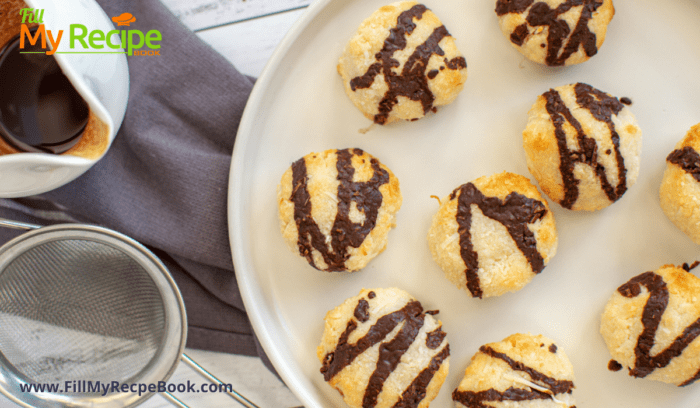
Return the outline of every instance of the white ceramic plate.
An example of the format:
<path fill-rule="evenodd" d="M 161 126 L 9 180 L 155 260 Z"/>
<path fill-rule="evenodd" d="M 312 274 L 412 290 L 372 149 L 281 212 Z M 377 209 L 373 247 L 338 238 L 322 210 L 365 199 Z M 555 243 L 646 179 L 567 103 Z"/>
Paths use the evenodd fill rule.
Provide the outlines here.
<path fill-rule="evenodd" d="M 363 135 L 356 130 L 370 125 L 345 95 L 335 66 L 342 49 L 362 20 L 386 2 L 374 0 L 318 0 L 283 40 L 255 87 L 241 123 L 233 157 L 229 196 L 229 227 L 238 282 L 254 328 L 280 375 L 306 407 L 344 407 L 339 394 L 324 382 L 316 355 L 325 313 L 364 288 L 397 286 L 411 293 L 428 309 L 438 309 L 452 350 L 450 373 L 432 407 L 452 407 L 451 392 L 457 386 L 470 359 L 481 344 L 498 341 L 515 332 L 541 333 L 557 341 L 570 357 L 575 370 L 577 407 L 696 408 L 700 399 L 700 384 L 684 388 L 629 377 L 625 371 L 614 373 L 606 370 L 610 356 L 599 333 L 600 315 L 609 296 L 629 278 L 668 263 L 680 264 L 700 258 L 700 248 L 669 222 L 659 207 L 658 192 L 667 156 L 691 126 L 700 121 L 700 1 L 615 0 L 616 13 L 599 54 L 580 66 L 552 69 L 530 63 L 512 48 L 498 27 L 494 0 L 426 0 L 426 4 L 441 18 L 467 59 L 470 78 L 456 102 L 421 120 L 378 127 Z M 449 283 L 431 257 L 425 237 L 438 204 L 430 195 L 445 196 L 458 186 L 477 177 L 507 170 L 529 176 L 520 135 L 526 124 L 526 115 L 535 98 L 550 88 L 574 82 L 585 82 L 614 95 L 629 97 L 644 136 L 639 180 L 616 204 L 596 213 L 576 213 L 552 203 L 559 234 L 559 251 L 545 270 L 521 291 L 486 300 L 472 299 Z M 380 159 L 399 179 L 404 200 L 385 252 L 355 274 L 330 274 L 317 271 L 288 250 L 279 230 L 275 189 L 284 171 L 297 159 L 312 151 L 359 146 Z"/>

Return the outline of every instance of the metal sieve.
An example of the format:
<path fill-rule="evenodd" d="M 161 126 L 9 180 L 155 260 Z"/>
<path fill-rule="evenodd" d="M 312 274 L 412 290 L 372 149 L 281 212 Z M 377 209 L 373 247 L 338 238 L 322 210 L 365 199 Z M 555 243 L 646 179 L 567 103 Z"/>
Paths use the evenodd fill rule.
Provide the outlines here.
<path fill-rule="evenodd" d="M 0 247 L 0 379 L 0 391 L 13 401 L 25 407 L 130 407 L 138 405 L 154 394 L 152 390 L 138 392 L 135 387 L 126 392 L 95 390 L 93 384 L 157 384 L 168 380 L 181 359 L 211 382 L 222 383 L 183 353 L 187 330 L 186 312 L 179 290 L 163 263 L 146 248 L 134 240 L 114 231 L 90 225 L 66 224 L 44 227 L 0 219 L 0 226 L 31 230 Z M 25 389 L 30 384 L 58 384 L 60 389 L 38 391 Z M 247 408 L 258 408 L 237 392 L 226 392 Z M 186 407 L 184 403 L 167 391 L 160 394 L 176 405 Z M 86 388 L 87 381 L 91 381 L 92 390 Z"/>

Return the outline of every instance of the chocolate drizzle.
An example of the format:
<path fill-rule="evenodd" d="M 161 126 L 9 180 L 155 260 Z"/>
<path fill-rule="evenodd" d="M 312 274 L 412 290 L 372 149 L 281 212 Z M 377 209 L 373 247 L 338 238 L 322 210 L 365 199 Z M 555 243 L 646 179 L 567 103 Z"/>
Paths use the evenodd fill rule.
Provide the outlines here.
<path fill-rule="evenodd" d="M 681 167 L 684 171 L 692 176 L 696 180 L 700 182 L 700 156 L 691 146 L 685 146 L 681 149 L 674 150 L 667 158 L 667 161 Z"/>
<path fill-rule="evenodd" d="M 471 183 L 466 183 L 453 191 L 450 196 L 450 200 L 454 199 L 459 192 L 456 220 L 459 226 L 458 230 L 461 256 L 466 266 L 467 287 L 473 297 L 482 298 L 483 292 L 480 287 L 480 282 L 478 274 L 478 255 L 473 246 L 470 229 L 472 220 L 472 204 L 476 204 L 484 215 L 504 225 L 517 246 L 526 258 L 531 266 L 534 273 L 540 273 L 544 268 L 544 261 L 536 246 L 537 242 L 534 235 L 527 225 L 543 218 L 547 211 L 543 203 L 537 200 L 529 198 L 516 192 L 511 192 L 504 201 L 496 197 L 487 197 Z"/>
<path fill-rule="evenodd" d="M 452 396 L 453 400 L 459 402 L 465 406 L 471 408 L 492 408 L 491 404 L 485 406 L 484 402 L 499 401 L 522 401 L 542 399 L 551 399 L 549 394 L 533 389 L 515 388 L 511 386 L 502 393 L 492 388 L 487 390 L 477 392 L 469 391 L 463 391 L 455 390 Z"/>
<path fill-rule="evenodd" d="M 550 66 L 562 66 L 571 55 L 578 51 L 581 45 L 589 58 L 597 53 L 596 34 L 590 31 L 588 24 L 593 14 L 603 3 L 602 1 L 590 0 L 568 0 L 553 9 L 545 2 L 534 3 L 534 0 L 498 0 L 496 7 L 496 12 L 499 17 L 509 13 L 524 13 L 529 8 L 526 18 L 527 23 L 516 27 L 510 38 L 514 44 L 521 46 L 529 33 L 529 27 L 548 27 L 547 44 L 548 48 L 545 63 Z M 582 6 L 580 17 L 573 30 L 568 25 L 566 21 L 557 18 L 576 6 Z"/>
<path fill-rule="evenodd" d="M 510 38 L 511 42 L 521 47 L 529 33 L 527 23 L 523 23 L 515 28 L 513 32 L 511 33 Z"/>
<path fill-rule="evenodd" d="M 453 392 L 453 400 L 471 408 L 487 408 L 491 406 L 483 403 L 485 402 L 498 401 L 521 401 L 543 399 L 551 399 L 551 394 L 531 388 L 528 389 L 509 387 L 506 391 L 500 392 L 492 388 L 487 390 L 477 392 L 471 391 L 459 391 L 458 389 Z M 493 358 L 497 358 L 505 362 L 515 371 L 520 371 L 526 373 L 532 381 L 550 390 L 553 395 L 560 394 L 567 394 L 572 392 L 574 385 L 572 381 L 564 380 L 558 380 L 548 376 L 520 362 L 513 360 L 504 353 L 498 352 L 488 346 L 482 346 L 479 351 Z"/>
<path fill-rule="evenodd" d="M 364 299 L 360 299 L 355 309 L 354 313 L 354 317 L 360 322 L 365 322 L 369 320 L 369 303 Z"/>
<path fill-rule="evenodd" d="M 350 82 L 350 86 L 353 91 L 370 87 L 378 74 L 382 73 L 385 81 L 389 88 L 378 105 L 379 113 L 374 116 L 374 123 L 385 124 L 392 109 L 398 102 L 398 97 L 402 96 L 421 103 L 424 113 L 433 110 L 433 103 L 435 98 L 428 85 L 428 78 L 432 79 L 440 73 L 431 70 L 426 76 L 426 70 L 429 60 L 433 54 L 444 56 L 444 50 L 439 46 L 439 42 L 444 38 L 450 35 L 444 25 L 436 28 L 423 44 L 419 45 L 405 62 L 400 75 L 396 74 L 392 69 L 399 67 L 401 63 L 392 57 L 395 52 L 405 49 L 407 45 L 406 37 L 412 33 L 416 26 L 412 19 L 420 20 L 427 9 L 423 4 L 418 4 L 403 12 L 397 17 L 397 25 L 390 29 L 390 35 L 385 39 L 383 47 L 375 56 L 377 62 L 371 65 L 365 74 L 354 78 Z M 449 61 L 445 60 L 448 68 L 453 70 L 466 68 L 466 60 L 462 57 L 457 57 Z"/>
<path fill-rule="evenodd" d="M 463 69 L 467 67 L 466 59 L 463 57 L 456 57 L 448 61 L 445 57 L 444 61 L 447 67 L 452 70 Z"/>
<path fill-rule="evenodd" d="M 525 11 L 533 4 L 534 0 L 498 0 L 496 4 L 496 12 L 498 16 L 501 16 L 510 13 L 521 13 Z"/>
<path fill-rule="evenodd" d="M 448 358 L 450 354 L 449 345 L 446 345 L 437 355 L 433 357 L 427 368 L 426 368 L 414 379 L 410 385 L 402 394 L 400 400 L 392 408 L 409 408 L 418 407 L 421 401 L 425 398 L 428 386 L 434 375 L 439 369 L 443 361 Z"/>
<path fill-rule="evenodd" d="M 442 343 L 446 335 L 446 333 L 439 327 L 433 331 L 428 333 L 426 339 L 426 346 L 431 349 L 437 349 Z"/>
<path fill-rule="evenodd" d="M 623 368 L 621 364 L 615 360 L 611 359 L 608 364 L 608 369 L 611 371 L 615 372 L 619 371 Z"/>
<path fill-rule="evenodd" d="M 546 109 L 554 126 L 560 157 L 560 170 L 564 187 L 564 197 L 560 203 L 564 208 L 571 209 L 578 198 L 579 193 L 578 188 L 579 181 L 574 176 L 574 168 L 576 163 L 586 164 L 593 168 L 607 197 L 613 202 L 619 199 L 627 191 L 626 170 L 620 150 L 620 139 L 611 117 L 618 114 L 624 107 L 617 98 L 612 97 L 586 84 L 578 83 L 574 85 L 577 105 L 589 111 L 595 119 L 606 124 L 610 132 L 611 141 L 613 145 L 617 165 L 618 183 L 614 187 L 608 179 L 605 166 L 598 162 L 598 146 L 596 140 L 586 135 L 581 124 L 573 115 L 557 91 L 552 88 L 542 96 L 546 99 Z M 575 129 L 579 150 L 572 151 L 568 149 L 564 127 L 566 121 Z"/>
<path fill-rule="evenodd" d="M 529 375 L 533 382 L 537 382 L 542 384 L 555 394 L 571 393 L 574 387 L 573 382 L 566 380 L 558 380 L 548 376 L 520 362 L 513 360 L 504 353 L 498 352 L 487 346 L 482 346 L 479 351 L 491 357 L 500 359 L 506 362 L 513 370 L 527 373 Z"/>
<path fill-rule="evenodd" d="M 670 364 L 671 360 L 681 354 L 688 345 L 700 335 L 700 318 L 684 330 L 667 348 L 651 357 L 651 350 L 655 343 L 655 338 L 660 322 L 669 302 L 669 292 L 666 284 L 661 276 L 653 272 L 646 272 L 634 278 L 617 289 L 623 297 L 632 298 L 640 295 L 642 286 L 646 288 L 649 293 L 649 297 L 646 302 L 641 319 L 643 326 L 643 332 L 639 335 L 635 349 L 635 364 L 628 374 L 638 378 L 643 378 L 658 368 L 663 368 Z M 684 387 L 700 378 L 700 372 L 680 385 Z"/>
<path fill-rule="evenodd" d="M 324 376 L 325 381 L 329 381 L 369 348 L 383 341 L 399 324 L 403 324 L 394 338 L 387 342 L 382 343 L 379 347 L 379 357 L 374 371 L 370 377 L 363 399 L 363 407 L 374 407 L 377 403 L 377 399 L 382 390 L 384 382 L 400 363 L 402 357 L 415 340 L 424 324 L 425 314 L 419 301 L 411 301 L 401 309 L 381 317 L 369 329 L 367 333 L 354 344 L 347 343 L 349 336 L 357 327 L 356 321 L 352 318 L 348 323 L 345 330 L 341 335 L 335 350 L 325 356 L 321 371 Z M 434 357 L 428 367 L 424 369 L 404 392 L 401 398 L 394 407 L 413 407 L 409 402 L 418 401 L 425 397 L 427 386 L 441 364 L 449 355 L 449 346 L 447 345 Z M 360 303 L 363 298 L 355 309 L 361 309 Z"/>
<path fill-rule="evenodd" d="M 345 149 L 336 151 L 337 159 L 336 166 L 338 173 L 339 186 L 337 191 L 338 203 L 337 213 L 331 231 L 331 248 L 329 248 L 325 237 L 311 215 L 312 207 L 307 185 L 308 179 L 305 158 L 301 159 L 292 164 L 293 180 L 293 189 L 290 199 L 294 204 L 294 217 L 298 230 L 298 247 L 300 252 L 313 267 L 318 268 L 313 259 L 312 249 L 316 249 L 322 256 L 328 267 L 325 271 L 346 271 L 345 263 L 349 256 L 348 247 L 358 248 L 375 226 L 379 210 L 383 198 L 379 188 L 389 182 L 389 173 L 381 167 L 377 159 L 373 158 L 370 161 L 374 174 L 368 182 L 353 182 L 355 169 L 352 165 L 352 155 L 362 156 L 364 152 L 359 149 Z M 357 210 L 364 214 L 365 220 L 361 223 L 355 223 L 350 220 L 349 213 L 353 201 L 357 205 Z"/>

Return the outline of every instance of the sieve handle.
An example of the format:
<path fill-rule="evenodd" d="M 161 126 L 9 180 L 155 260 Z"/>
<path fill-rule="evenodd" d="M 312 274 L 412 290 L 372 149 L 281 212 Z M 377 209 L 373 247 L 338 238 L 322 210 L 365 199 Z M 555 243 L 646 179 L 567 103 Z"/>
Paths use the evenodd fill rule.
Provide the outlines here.
<path fill-rule="evenodd" d="M 29 230 L 37 229 L 41 228 L 41 226 L 33 224 L 18 222 L 0 218 L 0 226 L 14 229 Z"/>
<path fill-rule="evenodd" d="M 213 383 L 219 384 L 223 384 L 221 380 L 220 380 L 203 368 L 197 363 L 184 353 L 183 353 L 180 359 L 196 371 L 205 378 Z M 234 390 L 230 391 L 226 393 L 246 408 L 260 408 L 250 401 Z"/>
<path fill-rule="evenodd" d="M 189 407 L 176 397 L 169 392 L 164 392 L 159 394 L 162 396 L 170 402 L 175 406 L 179 408 L 189 408 Z"/>

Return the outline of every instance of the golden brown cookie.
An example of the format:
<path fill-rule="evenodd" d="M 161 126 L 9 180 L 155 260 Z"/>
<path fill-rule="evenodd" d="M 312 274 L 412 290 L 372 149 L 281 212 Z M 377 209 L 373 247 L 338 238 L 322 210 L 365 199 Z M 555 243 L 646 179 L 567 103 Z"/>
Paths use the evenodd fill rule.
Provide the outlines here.
<path fill-rule="evenodd" d="M 395 226 L 395 215 L 403 203 L 398 180 L 389 169 L 372 156 L 358 148 L 337 150 L 333 149 L 318 153 L 311 153 L 296 161 L 284 174 L 278 188 L 278 198 L 280 226 L 283 235 L 291 250 L 306 259 L 312 267 L 325 271 L 356 271 L 364 267 L 372 259 L 386 248 L 388 231 Z"/>
<path fill-rule="evenodd" d="M 502 32 L 514 47 L 532 61 L 550 66 L 561 66 L 577 64 L 585 61 L 595 55 L 604 42 L 608 25 L 615 12 L 612 0 L 497 0 L 496 5 L 496 12 Z"/>
<path fill-rule="evenodd" d="M 521 289 L 539 273 L 556 253 L 558 238 L 553 214 L 535 186 L 526 177 L 505 172 L 500 174 L 479 178 L 456 189 L 448 196 L 442 199 L 440 207 L 434 217 L 428 235 L 428 242 L 433 258 L 443 270 L 447 278 L 458 287 L 464 289 L 474 297 L 499 296 L 507 292 L 514 292 Z"/>
<path fill-rule="evenodd" d="M 633 115 L 628 107 L 615 97 L 581 82 L 552 89 L 539 96 L 530 111 L 527 126 L 523 133 L 528 168 L 546 194 L 567 209 L 592 211 L 604 208 L 619 199 L 636 181 L 639 171 L 639 158 L 641 147 L 641 132 Z"/>
<path fill-rule="evenodd" d="M 473 357 L 465 372 L 465 376 L 453 393 L 456 408 L 514 408 L 518 407 L 537 408 L 576 408 L 572 392 L 575 387 L 573 368 L 564 351 L 551 340 L 541 335 L 521 334 L 514 334 L 500 342 L 487 344 L 481 347 Z"/>
<path fill-rule="evenodd" d="M 689 385 L 700 378 L 700 285 L 700 279 L 688 271 L 695 267 L 697 263 L 691 266 L 685 264 L 681 267 L 666 265 L 654 272 L 647 272 L 637 276 L 618 288 L 610 298 L 602 315 L 600 331 L 613 359 L 609 365 L 610 369 L 615 371 L 624 367 L 628 368 L 630 376 L 655 380 L 682 386 Z"/>
<path fill-rule="evenodd" d="M 451 103 L 462 89 L 467 77 L 467 67 L 466 60 L 456 47 L 454 39 L 437 17 L 423 5 L 412 1 L 402 1 L 381 7 L 362 23 L 343 51 L 337 69 L 342 78 L 346 93 L 365 116 L 376 123 L 385 124 L 401 119 L 408 120 L 418 120 L 438 107 Z"/>
<path fill-rule="evenodd" d="M 346 300 L 343 304 L 327 313 L 322 341 L 316 352 L 322 365 L 321 372 L 328 383 L 340 392 L 348 406 L 385 408 L 394 407 L 427 408 L 438 393 L 449 371 L 449 346 L 441 322 L 433 317 L 438 311 L 424 311 L 420 303 L 402 289 L 390 288 L 382 289 L 362 290 L 359 295 Z"/>
<path fill-rule="evenodd" d="M 660 200 L 661 208 L 669 219 L 695 242 L 700 245 L 700 153 L 700 123 L 690 129 L 684 139 L 677 144 L 675 149 L 667 158 L 667 165 L 660 188 Z"/>

